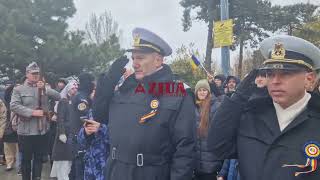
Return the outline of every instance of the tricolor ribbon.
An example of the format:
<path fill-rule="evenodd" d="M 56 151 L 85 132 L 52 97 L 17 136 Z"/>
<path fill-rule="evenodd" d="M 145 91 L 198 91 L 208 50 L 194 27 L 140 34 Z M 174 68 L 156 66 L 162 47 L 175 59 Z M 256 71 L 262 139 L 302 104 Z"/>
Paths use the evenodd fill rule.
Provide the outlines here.
<path fill-rule="evenodd" d="M 155 98 L 152 101 L 151 99 L 150 106 L 151 110 L 152 108 L 151 112 L 142 116 L 139 121 L 140 124 L 145 124 L 147 121 L 148 120 L 153 117 L 157 114 L 158 110 L 157 110 L 159 106 L 159 100 Z"/>
<path fill-rule="evenodd" d="M 305 165 L 300 165 L 296 164 L 292 165 L 285 164 L 281 167 L 297 167 L 302 169 L 306 168 L 310 168 L 309 169 L 308 171 L 295 172 L 295 175 L 296 177 L 302 174 L 306 174 L 311 173 L 317 170 L 317 166 L 318 160 L 320 156 L 320 148 L 319 143 L 318 143 L 314 141 L 310 141 L 304 145 L 304 151 L 306 158 L 307 156 L 307 161 Z"/>
<path fill-rule="evenodd" d="M 148 121 L 147 120 L 153 117 L 157 114 L 157 109 L 153 110 L 149 113 L 147 114 L 146 114 L 140 118 L 139 122 L 140 124 L 144 124 Z"/>
<path fill-rule="evenodd" d="M 297 165 L 299 164 L 293 165 L 289 165 L 285 164 L 281 167 L 297 167 L 302 169 L 305 168 L 311 167 L 312 168 L 308 171 L 299 172 L 295 172 L 295 175 L 296 177 L 302 174 L 307 174 L 313 172 L 317 169 L 317 161 L 316 159 L 312 159 L 308 158 L 306 164 L 304 165 Z"/>

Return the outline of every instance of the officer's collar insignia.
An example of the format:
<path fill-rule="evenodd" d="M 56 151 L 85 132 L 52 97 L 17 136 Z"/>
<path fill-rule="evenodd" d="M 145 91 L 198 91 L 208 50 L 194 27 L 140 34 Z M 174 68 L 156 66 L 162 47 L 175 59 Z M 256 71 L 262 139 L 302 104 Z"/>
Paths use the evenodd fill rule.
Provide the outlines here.
<path fill-rule="evenodd" d="M 283 44 L 279 43 L 276 43 L 278 44 L 275 44 L 275 46 L 271 54 L 271 59 L 280 60 L 284 60 L 285 58 L 286 51 L 284 47 L 283 48 Z"/>
<path fill-rule="evenodd" d="M 85 103 L 83 102 L 79 104 L 78 107 L 79 112 L 80 111 L 84 111 L 87 107 Z"/>
<path fill-rule="evenodd" d="M 311 169 L 310 170 L 301 172 L 295 172 L 295 176 L 299 176 L 301 174 L 306 174 L 311 173 L 317 170 L 317 162 L 320 158 L 320 146 L 318 142 L 312 141 L 310 141 L 305 144 L 303 149 L 304 151 L 304 153 L 307 159 L 307 161 L 305 165 L 290 165 L 284 164 L 283 167 L 297 167 L 302 169 L 307 168 Z"/>
<path fill-rule="evenodd" d="M 140 36 L 139 34 L 135 34 L 134 37 L 134 46 L 139 46 L 140 44 L 140 39 L 141 41 Z"/>
<path fill-rule="evenodd" d="M 156 99 L 155 99 L 151 101 L 150 106 L 152 109 L 157 109 L 159 106 L 159 101 Z"/>

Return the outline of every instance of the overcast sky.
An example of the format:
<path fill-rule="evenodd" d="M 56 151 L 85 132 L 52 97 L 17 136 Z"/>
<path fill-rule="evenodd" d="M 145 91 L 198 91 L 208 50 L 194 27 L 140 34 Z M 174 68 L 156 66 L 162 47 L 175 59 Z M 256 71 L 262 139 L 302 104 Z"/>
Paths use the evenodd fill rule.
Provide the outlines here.
<path fill-rule="evenodd" d="M 174 51 L 182 45 L 182 44 L 187 45 L 192 42 L 196 44 L 195 45 L 203 54 L 205 51 L 207 35 L 207 24 L 200 22 L 193 23 L 193 27 L 187 32 L 183 32 L 181 23 L 183 8 L 179 5 L 180 0 L 74 0 L 77 10 L 75 16 L 69 20 L 70 29 L 83 29 L 91 14 L 93 13 L 100 14 L 107 10 L 110 11 L 112 15 L 119 25 L 121 30 L 123 31 L 121 44 L 123 48 L 129 48 L 132 44 L 131 30 L 135 27 L 144 27 L 153 31 L 165 39 L 172 47 Z M 281 4 L 291 4 L 297 2 L 307 2 L 307 0 L 281 0 Z M 213 59 L 220 59 L 220 49 L 215 49 L 213 53 Z M 320 0 L 310 0 L 310 2 L 320 3 Z M 270 0 L 273 2 L 279 2 L 279 0 Z M 232 54 L 233 58 L 235 53 Z"/>

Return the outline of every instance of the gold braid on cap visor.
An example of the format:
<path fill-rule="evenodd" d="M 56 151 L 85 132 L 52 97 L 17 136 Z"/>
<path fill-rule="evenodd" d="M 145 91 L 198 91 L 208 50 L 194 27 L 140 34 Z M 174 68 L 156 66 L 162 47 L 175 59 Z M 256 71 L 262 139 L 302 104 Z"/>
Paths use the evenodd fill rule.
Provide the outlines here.
<path fill-rule="evenodd" d="M 147 47 L 152 49 L 158 52 L 159 53 L 162 51 L 158 48 L 150 44 L 137 44 L 139 45 L 134 45 L 134 47 Z"/>
<path fill-rule="evenodd" d="M 314 70 L 313 66 L 308 63 L 306 63 L 306 62 L 302 60 L 286 59 L 277 60 L 273 59 L 269 59 L 263 62 L 264 66 L 265 64 L 278 63 L 288 63 L 301 65 L 305 66 L 311 70 Z"/>

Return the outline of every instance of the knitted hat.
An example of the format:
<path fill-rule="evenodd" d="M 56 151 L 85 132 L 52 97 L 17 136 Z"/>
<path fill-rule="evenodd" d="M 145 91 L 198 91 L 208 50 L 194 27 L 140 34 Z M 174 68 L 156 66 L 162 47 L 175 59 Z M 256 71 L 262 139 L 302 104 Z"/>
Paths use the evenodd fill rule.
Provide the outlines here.
<path fill-rule="evenodd" d="M 79 91 L 86 92 L 84 93 L 91 94 L 94 88 L 94 82 L 93 84 L 94 78 L 95 77 L 91 74 L 87 73 L 83 73 L 79 75 Z"/>
<path fill-rule="evenodd" d="M 197 92 L 200 88 L 204 88 L 208 90 L 210 94 L 210 87 L 207 79 L 201 79 L 203 80 L 199 80 L 196 85 L 195 88 L 195 93 L 197 93 Z"/>
<path fill-rule="evenodd" d="M 218 79 L 222 81 L 222 84 L 225 80 L 226 78 L 223 74 L 219 74 L 215 76 L 214 79 Z"/>

